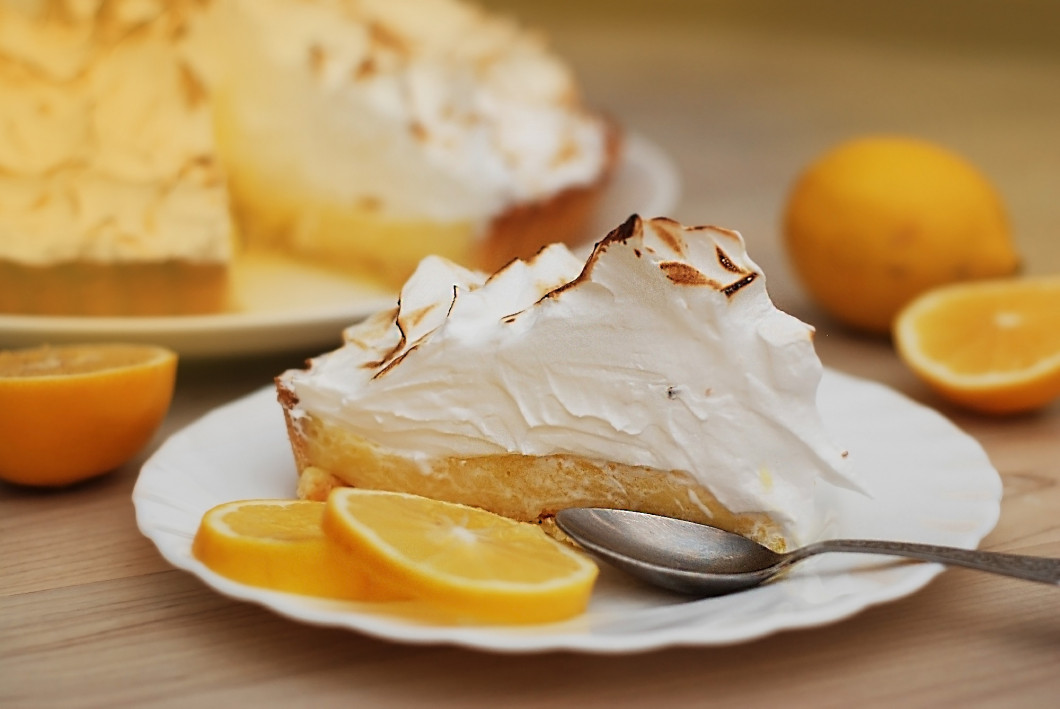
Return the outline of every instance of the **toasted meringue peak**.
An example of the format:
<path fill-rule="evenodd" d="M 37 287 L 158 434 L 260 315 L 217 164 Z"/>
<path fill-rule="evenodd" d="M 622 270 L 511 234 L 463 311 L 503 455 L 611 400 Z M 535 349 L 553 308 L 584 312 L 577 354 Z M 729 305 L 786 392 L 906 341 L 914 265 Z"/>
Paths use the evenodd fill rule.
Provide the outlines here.
<path fill-rule="evenodd" d="M 200 48 L 192 53 L 218 99 L 223 123 L 231 125 L 228 150 L 240 155 L 252 152 L 257 171 L 274 176 L 294 176 L 314 189 L 346 204 L 368 201 L 383 214 L 396 217 L 485 222 L 513 204 L 545 199 L 564 189 L 589 184 L 599 178 L 607 161 L 607 131 L 603 121 L 582 107 L 572 74 L 537 36 L 470 3 L 453 0 L 216 0 L 209 12 L 194 22 L 190 45 Z"/>
<path fill-rule="evenodd" d="M 78 259 L 119 261 L 178 258 L 195 261 L 223 261 L 229 257 L 229 219 L 222 175 L 215 160 L 211 120 L 199 79 L 181 58 L 177 43 L 183 28 L 182 3 L 153 0 L 9 0 L 0 4 L 0 141 L 0 256 L 33 266 Z"/>
<path fill-rule="evenodd" d="M 345 346 L 312 360 L 308 369 L 285 372 L 280 383 L 297 398 L 296 417 L 306 411 L 341 422 L 346 428 L 414 460 L 514 453 L 536 456 L 561 454 L 690 474 L 732 512 L 767 512 L 790 540 L 807 540 L 823 521 L 814 508 L 815 485 L 828 484 L 857 487 L 846 468 L 845 454 L 827 437 L 815 403 L 822 367 L 812 345 L 812 328 L 775 308 L 766 291 L 765 278 L 746 252 L 740 233 L 713 227 L 686 227 L 667 219 L 644 220 L 635 216 L 601 240 L 584 263 L 562 245 L 548 246 L 529 261 L 515 261 L 489 277 L 436 258 L 427 258 L 403 288 L 398 308 L 347 329 Z"/>

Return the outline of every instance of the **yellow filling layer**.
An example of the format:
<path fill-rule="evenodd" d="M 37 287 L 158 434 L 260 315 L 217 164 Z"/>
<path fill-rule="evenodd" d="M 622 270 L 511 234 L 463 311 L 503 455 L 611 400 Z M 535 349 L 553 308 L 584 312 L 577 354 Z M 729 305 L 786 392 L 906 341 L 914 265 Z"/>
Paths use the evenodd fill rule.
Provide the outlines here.
<path fill-rule="evenodd" d="M 711 492 L 686 473 L 596 461 L 568 455 L 532 456 L 510 454 L 465 458 L 453 457 L 437 458 L 424 465 L 383 448 L 335 424 L 307 415 L 289 425 L 299 472 L 299 497 L 321 501 L 333 487 L 348 486 L 405 492 L 478 507 L 521 521 L 551 523 L 552 516 L 560 509 L 577 506 L 595 506 L 633 509 L 710 524 L 742 534 L 779 551 L 785 549 L 786 541 L 766 513 L 734 514 L 718 501 Z"/>

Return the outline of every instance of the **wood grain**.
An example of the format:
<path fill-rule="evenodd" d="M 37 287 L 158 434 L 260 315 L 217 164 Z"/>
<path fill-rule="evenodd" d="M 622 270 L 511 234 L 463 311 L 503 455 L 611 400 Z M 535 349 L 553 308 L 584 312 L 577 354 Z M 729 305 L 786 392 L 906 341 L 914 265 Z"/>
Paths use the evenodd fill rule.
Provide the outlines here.
<path fill-rule="evenodd" d="M 726 648 L 676 648 L 627 656 L 545 653 L 520 656 L 390 643 L 350 632 L 304 625 L 220 596 L 187 574 L 171 569 L 137 530 L 130 498 L 139 463 L 168 435 L 219 404 L 266 384 L 276 374 L 315 352 L 181 365 L 176 399 L 163 431 L 139 459 L 100 480 L 55 493 L 0 486 L 0 707 L 155 706 L 591 707 L 719 705 L 813 707 L 1055 706 L 1060 693 L 1060 590 L 954 568 L 914 595 L 825 627 L 793 631 Z M 1013 44 L 932 42 L 922 31 L 905 36 L 892 22 L 888 33 L 848 32 L 834 25 L 814 28 L 711 13 L 719 4 L 674 3 L 656 17 L 626 1 L 621 12 L 605 13 L 598 3 L 566 16 L 557 4 L 504 3 L 544 28 L 581 75 L 588 95 L 624 125 L 653 139 L 674 157 L 683 175 L 685 194 L 673 218 L 741 229 L 782 307 L 817 325 L 820 356 L 830 367 L 883 382 L 942 412 L 982 443 L 1005 481 L 1001 518 L 983 548 L 1060 557 L 1060 405 L 1031 416 L 997 420 L 970 415 L 938 401 L 898 362 L 887 340 L 861 338 L 833 324 L 809 303 L 788 270 L 778 235 L 779 215 L 789 183 L 808 159 L 835 141 L 860 132 L 907 132 L 937 139 L 965 153 L 996 181 L 1010 207 L 1020 249 L 1031 272 L 1060 272 L 1060 142 L 1060 55 L 1037 43 L 1033 52 L 1011 51 Z"/>

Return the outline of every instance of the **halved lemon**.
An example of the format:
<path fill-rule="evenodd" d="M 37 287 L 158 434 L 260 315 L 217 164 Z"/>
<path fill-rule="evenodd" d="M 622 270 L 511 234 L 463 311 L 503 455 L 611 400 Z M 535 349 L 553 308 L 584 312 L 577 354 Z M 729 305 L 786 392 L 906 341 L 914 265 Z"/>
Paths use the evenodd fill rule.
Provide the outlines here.
<path fill-rule="evenodd" d="M 917 298 L 901 311 L 895 323 L 894 335 L 897 351 L 910 368 L 944 397 L 974 410 L 987 413 L 1008 414 L 1037 409 L 1060 397 L 1060 276 L 970 282 L 935 289 Z"/>
<path fill-rule="evenodd" d="M 340 487 L 329 494 L 323 521 L 324 532 L 355 556 L 377 583 L 430 605 L 444 615 L 463 622 L 512 623 L 539 623 L 566 619 L 585 611 L 599 569 L 586 555 L 549 537 L 536 525 L 519 522 L 475 508 L 402 493 Z"/>
<path fill-rule="evenodd" d="M 375 587 L 358 562 L 324 535 L 321 524 L 326 503 L 313 501 L 262 499 L 227 502 L 210 509 L 203 517 L 193 541 L 192 554 L 216 573 L 245 584 L 269 589 L 322 597 L 352 600 L 389 600 L 402 595 L 383 592 Z"/>
<path fill-rule="evenodd" d="M 152 345 L 124 344 L 80 344 L 61 346 L 49 346 L 0 352 L 0 479 L 25 485 L 60 486 L 107 473 L 133 457 L 152 437 L 168 411 L 175 383 L 177 356 L 172 350 Z"/>

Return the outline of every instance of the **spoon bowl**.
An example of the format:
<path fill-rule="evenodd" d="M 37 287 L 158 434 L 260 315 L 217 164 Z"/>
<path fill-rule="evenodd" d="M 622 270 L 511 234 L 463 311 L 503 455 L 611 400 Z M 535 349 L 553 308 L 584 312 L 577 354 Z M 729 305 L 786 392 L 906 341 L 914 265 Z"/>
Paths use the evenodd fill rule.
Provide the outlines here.
<path fill-rule="evenodd" d="M 827 552 L 875 553 L 959 566 L 1045 583 L 1060 584 L 1060 559 L 997 553 L 926 544 L 873 540 L 824 540 L 784 553 L 777 553 L 745 537 L 711 526 L 653 514 L 617 509 L 595 508 L 569 508 L 557 512 L 556 521 L 559 528 L 588 552 L 652 584 L 678 592 L 701 596 L 716 596 L 750 588 L 773 579 L 797 562 L 814 555 Z"/>

